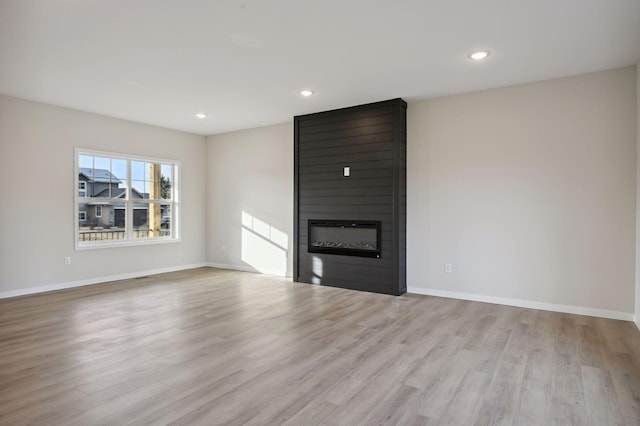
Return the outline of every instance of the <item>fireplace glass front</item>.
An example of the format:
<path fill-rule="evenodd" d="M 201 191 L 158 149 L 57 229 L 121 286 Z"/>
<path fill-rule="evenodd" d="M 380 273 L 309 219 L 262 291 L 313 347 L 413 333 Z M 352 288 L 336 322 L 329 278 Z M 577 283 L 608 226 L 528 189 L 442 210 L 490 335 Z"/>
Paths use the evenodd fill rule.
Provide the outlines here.
<path fill-rule="evenodd" d="M 308 225 L 308 252 L 356 256 L 373 257 L 380 258 L 381 252 L 380 248 L 381 230 L 381 221 L 356 221 L 334 220 L 309 220 Z"/>

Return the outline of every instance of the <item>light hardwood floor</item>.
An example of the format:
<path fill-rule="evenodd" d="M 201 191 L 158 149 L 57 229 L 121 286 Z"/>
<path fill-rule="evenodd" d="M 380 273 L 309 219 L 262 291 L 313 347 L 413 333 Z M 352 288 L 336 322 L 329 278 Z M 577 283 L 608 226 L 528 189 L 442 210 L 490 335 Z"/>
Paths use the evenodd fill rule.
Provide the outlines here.
<path fill-rule="evenodd" d="M 633 323 L 465 301 L 413 295 L 397 297 L 295 283 L 285 279 L 240 272 L 205 268 L 0 301 L 0 424 L 5 425 L 247 424 L 328 425 L 389 424 L 640 425 L 640 333 Z"/>

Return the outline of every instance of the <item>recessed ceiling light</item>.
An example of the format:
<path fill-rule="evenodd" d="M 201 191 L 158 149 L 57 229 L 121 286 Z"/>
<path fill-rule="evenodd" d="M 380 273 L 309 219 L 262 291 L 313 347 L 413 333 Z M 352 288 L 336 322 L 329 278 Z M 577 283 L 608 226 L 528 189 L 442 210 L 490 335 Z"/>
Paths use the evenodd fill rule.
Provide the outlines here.
<path fill-rule="evenodd" d="M 199 119 L 203 119 L 207 117 L 208 116 L 204 113 L 196 113 L 195 116 Z"/>
<path fill-rule="evenodd" d="M 469 57 L 474 60 L 481 60 L 486 58 L 489 54 L 489 52 L 487 51 L 477 51 L 470 54 Z"/>
<path fill-rule="evenodd" d="M 301 95 L 307 97 L 311 96 L 314 92 L 313 91 L 308 89 L 303 89 L 305 90 L 301 90 L 300 93 Z"/>

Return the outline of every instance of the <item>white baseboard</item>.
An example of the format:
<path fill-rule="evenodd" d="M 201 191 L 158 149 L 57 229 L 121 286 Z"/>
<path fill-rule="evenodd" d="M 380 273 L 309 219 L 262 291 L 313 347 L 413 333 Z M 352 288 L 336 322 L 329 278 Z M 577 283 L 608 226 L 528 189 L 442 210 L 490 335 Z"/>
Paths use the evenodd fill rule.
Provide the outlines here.
<path fill-rule="evenodd" d="M 636 325 L 639 331 L 640 329 L 640 318 L 636 316 L 634 318 L 634 322 Z"/>
<path fill-rule="evenodd" d="M 613 319 L 631 321 L 640 329 L 640 319 L 630 313 L 589 308 L 567 305 L 553 304 L 524 300 L 498 297 L 415 287 L 409 286 L 406 290 L 410 293 L 457 299 L 474 301 L 519 307 L 574 314 Z M 134 272 L 135 273 L 120 274 L 93 278 L 10 291 L 0 292 L 0 299 L 84 286 L 140 277 L 203 267 L 209 267 L 282 276 L 281 272 L 260 271 L 244 265 L 233 265 L 213 262 L 184 265 Z M 286 277 L 292 277 L 292 272 L 287 272 Z"/>
<path fill-rule="evenodd" d="M 233 270 L 263 274 L 270 275 L 279 276 L 283 276 L 281 271 L 273 271 L 265 270 L 261 271 L 246 265 L 236 265 L 228 264 L 213 262 L 208 262 L 207 266 L 216 268 Z M 284 276 L 289 278 L 293 275 L 291 271 L 287 271 L 287 272 Z"/>
<path fill-rule="evenodd" d="M 70 282 L 60 283 L 24 289 L 0 292 L 0 299 L 20 296 L 40 293 L 64 289 L 91 285 L 120 280 L 129 279 L 158 274 L 198 268 L 208 266 L 205 262 L 200 263 L 155 269 L 130 273 L 99 277 L 74 281 Z"/>
<path fill-rule="evenodd" d="M 520 299 L 515 299 L 473 294 L 415 287 L 408 287 L 407 290 L 410 293 L 474 301 L 504 305 L 541 310 L 605 318 L 629 321 L 634 321 L 634 315 L 630 313 L 589 308 L 585 307 L 538 302 Z M 636 320 L 636 325 L 640 326 Z"/>

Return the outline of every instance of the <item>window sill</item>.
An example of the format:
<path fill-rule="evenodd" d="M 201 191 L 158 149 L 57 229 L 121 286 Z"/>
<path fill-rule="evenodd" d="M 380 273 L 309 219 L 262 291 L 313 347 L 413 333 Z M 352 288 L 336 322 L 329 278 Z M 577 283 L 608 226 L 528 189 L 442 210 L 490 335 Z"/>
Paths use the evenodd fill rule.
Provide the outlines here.
<path fill-rule="evenodd" d="M 75 250 L 77 251 L 112 248 L 119 248 L 135 246 L 144 246 L 177 243 L 181 242 L 181 238 L 159 237 L 151 241 L 147 239 L 135 240 L 131 240 L 124 242 L 106 242 L 84 243 L 82 244 L 76 243 Z"/>

